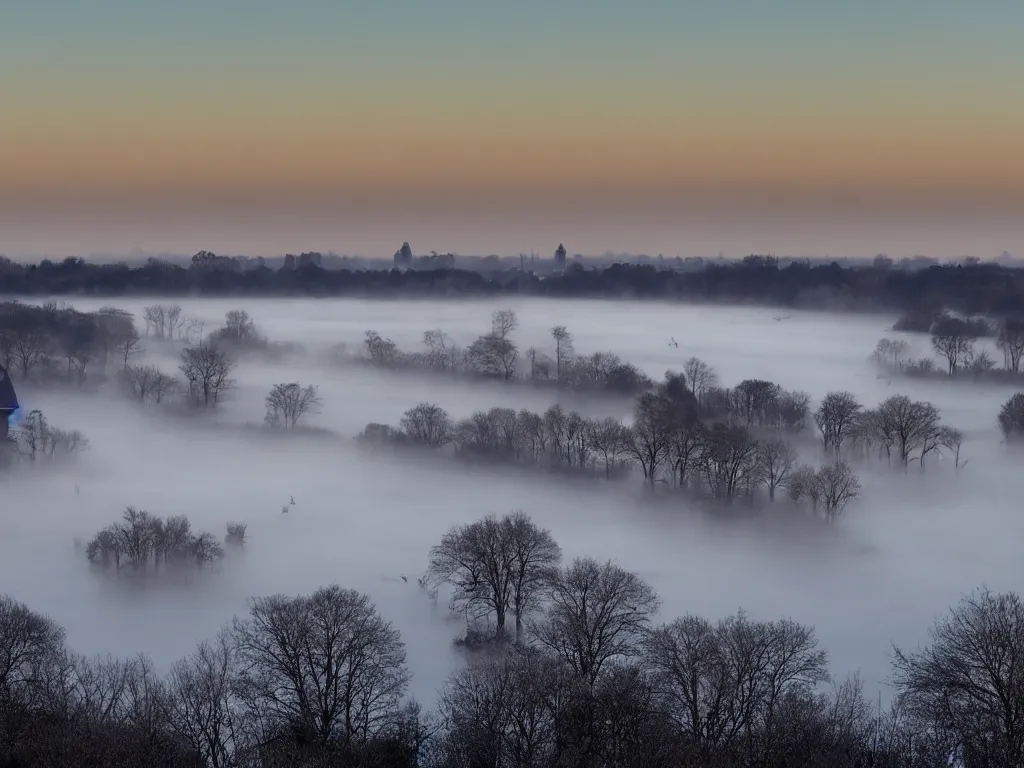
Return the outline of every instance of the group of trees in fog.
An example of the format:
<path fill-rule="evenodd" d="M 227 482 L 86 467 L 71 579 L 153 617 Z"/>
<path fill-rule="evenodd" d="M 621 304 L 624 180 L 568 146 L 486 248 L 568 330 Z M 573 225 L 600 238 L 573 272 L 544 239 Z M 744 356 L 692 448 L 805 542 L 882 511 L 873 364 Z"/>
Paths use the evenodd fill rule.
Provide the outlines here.
<path fill-rule="evenodd" d="M 193 567 L 201 568 L 224 557 L 224 547 L 208 532 L 193 532 L 189 518 L 183 515 L 174 515 L 163 518 L 130 506 L 125 509 L 121 521 L 102 529 L 85 547 L 85 553 L 90 563 L 105 570 L 112 570 L 115 575 L 143 576 Z M 224 542 L 229 546 L 242 547 L 246 538 L 246 524 L 229 522 Z"/>
<path fill-rule="evenodd" d="M 411 676 L 401 635 L 364 594 L 332 585 L 303 596 L 276 595 L 252 600 L 248 611 L 159 677 L 148 658 L 83 657 L 67 649 L 60 626 L 5 595 L 0 602 L 0 765 L 189 766 L 193 768 L 364 767 L 461 768 L 516 766 L 524 768 L 783 766 L 922 768 L 1014 766 L 1024 762 L 1024 671 L 1014 660 L 1024 656 L 1024 602 L 1014 593 L 995 594 L 983 589 L 963 599 L 932 631 L 930 642 L 914 651 L 894 650 L 891 708 L 869 700 L 857 675 L 836 680 L 813 628 L 787 618 L 756 621 L 743 612 L 715 620 L 691 614 L 659 623 L 660 598 L 642 576 L 609 562 L 580 557 L 565 565 L 555 539 L 520 512 L 452 528 L 433 549 L 423 584 L 451 590 L 452 607 L 472 622 L 489 621 L 494 631 L 467 655 L 467 665 L 452 672 L 432 712 L 407 697 Z M 505 618 L 514 618 L 515 632 L 505 629 Z"/>
<path fill-rule="evenodd" d="M 660 265 L 620 263 L 601 268 L 586 268 L 582 263 L 569 265 L 564 271 L 542 275 L 521 269 L 483 272 L 450 268 L 423 270 L 324 270 L 315 259 L 287 259 L 281 269 L 272 269 L 255 260 L 233 259 L 203 251 L 196 254 L 187 268 L 154 257 L 139 265 L 90 263 L 79 257 L 21 265 L 0 256 L 0 284 L 12 295 L 254 295 L 363 295 L 383 297 L 532 295 L 558 297 L 624 297 L 769 304 L 788 306 L 908 311 L 928 315 L 943 307 L 968 314 L 1011 315 L 1024 313 L 1024 269 L 996 264 L 933 265 L 920 269 L 882 257 L 871 265 L 844 267 L 839 264 L 815 265 L 799 259 L 782 266 L 776 257 L 751 256 L 733 263 L 703 263 L 699 260 L 664 259 Z"/>
<path fill-rule="evenodd" d="M 872 359 L 881 370 L 887 374 L 921 377 L 945 376 L 999 381 L 1019 379 L 1021 362 L 1024 357 L 1024 318 L 1013 316 L 1004 318 L 996 325 L 983 318 L 959 318 L 946 313 L 939 313 L 934 316 L 904 316 L 895 325 L 893 330 L 929 333 L 930 348 L 936 357 L 913 358 L 910 345 L 904 338 L 883 338 L 877 343 Z M 984 339 L 991 339 L 1003 358 L 1002 368 L 998 367 L 993 357 L 984 346 Z M 936 364 L 936 358 L 941 362 L 941 369 Z"/>
<path fill-rule="evenodd" d="M 514 311 L 506 309 L 493 312 L 491 331 L 480 336 L 465 348 L 460 347 L 450 336 L 440 329 L 425 332 L 423 338 L 424 351 L 410 352 L 399 350 L 395 342 L 372 330 L 366 332 L 363 346 L 366 361 L 381 367 L 428 370 L 437 372 L 503 380 L 523 380 L 539 384 L 550 384 L 581 391 L 601 391 L 634 395 L 651 388 L 654 382 L 636 367 L 610 352 L 598 352 L 585 356 L 577 356 L 574 351 L 572 334 L 565 326 L 557 325 L 550 329 L 552 342 L 548 353 L 533 347 L 522 351 L 511 336 L 520 323 Z"/>
<path fill-rule="evenodd" d="M 77 430 L 66 430 L 53 426 L 41 410 L 32 410 L 7 435 L 6 444 L 0 444 L 0 468 L 16 460 L 21 460 L 33 463 L 60 461 L 88 448 L 89 442 L 83 433 Z"/>
<path fill-rule="evenodd" d="M 834 520 L 861 491 L 853 466 L 880 462 L 905 469 L 914 464 L 923 469 L 932 458 L 947 458 L 957 470 L 967 463 L 961 452 L 964 434 L 943 422 L 935 405 L 895 394 L 868 410 L 848 391 L 829 392 L 813 412 L 809 395 L 762 380 L 744 380 L 732 388 L 721 388 L 714 370 L 697 358 L 689 359 L 683 373 L 668 372 L 662 382 L 636 399 L 631 425 L 614 418 L 592 419 L 554 405 L 543 413 L 497 407 L 456 422 L 437 404 L 421 403 L 405 412 L 398 426 L 369 424 L 359 438 L 369 445 L 406 446 L 446 451 L 470 461 L 483 459 L 619 478 L 638 471 L 649 485 L 664 484 L 703 497 L 728 502 L 738 498 L 752 499 L 761 492 L 774 502 L 778 490 L 786 490 L 788 499 Z M 1024 424 L 1024 396 L 1011 416 L 999 417 L 1008 424 Z M 813 456 L 813 464 L 800 463 L 800 450 Z"/>

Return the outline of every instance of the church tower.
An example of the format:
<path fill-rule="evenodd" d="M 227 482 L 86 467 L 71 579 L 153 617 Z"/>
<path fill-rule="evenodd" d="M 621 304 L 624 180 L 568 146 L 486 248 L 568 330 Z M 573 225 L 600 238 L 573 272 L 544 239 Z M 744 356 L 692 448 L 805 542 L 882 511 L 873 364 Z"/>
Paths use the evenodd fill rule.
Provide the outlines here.
<path fill-rule="evenodd" d="M 19 407 L 16 395 L 11 378 L 6 369 L 0 365 L 0 442 L 7 439 L 9 427 L 9 420 L 11 416 Z"/>

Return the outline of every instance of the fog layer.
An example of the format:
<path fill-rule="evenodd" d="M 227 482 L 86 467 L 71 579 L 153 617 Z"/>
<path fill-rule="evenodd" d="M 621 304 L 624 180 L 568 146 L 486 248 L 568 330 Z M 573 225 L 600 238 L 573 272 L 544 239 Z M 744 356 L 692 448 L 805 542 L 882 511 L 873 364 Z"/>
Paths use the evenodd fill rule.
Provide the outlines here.
<path fill-rule="evenodd" d="M 407 641 L 414 694 L 430 703 L 459 656 L 450 642 L 463 626 L 442 601 L 434 605 L 414 582 L 426 566 L 428 552 L 450 525 L 519 508 L 551 531 L 567 555 L 613 559 L 647 579 L 664 599 L 663 617 L 692 612 L 715 618 L 744 607 L 756 619 L 786 616 L 815 626 L 837 674 L 861 669 L 869 686 L 881 686 L 888 673 L 891 642 L 914 647 L 936 616 L 981 582 L 997 590 L 1024 589 L 1019 562 L 1024 520 L 1019 513 L 1024 477 L 1001 443 L 994 416 L 1011 391 L 998 388 L 879 378 L 866 359 L 895 318 L 640 303 L 530 300 L 500 303 L 516 310 L 521 324 L 514 336 L 520 347 L 550 348 L 549 327 L 560 323 L 573 331 L 577 353 L 611 350 L 657 379 L 693 355 L 713 365 L 726 387 L 750 377 L 810 392 L 814 406 L 828 390 L 848 389 L 868 407 L 897 392 L 936 404 L 945 422 L 964 430 L 966 466 L 958 472 L 936 461 L 927 471 L 862 472 L 863 494 L 836 526 L 784 521 L 767 514 L 755 520 L 714 518 L 689 508 L 684 500 L 646 504 L 638 487 L 570 482 L 547 476 L 412 461 L 408 457 L 363 452 L 349 439 L 369 422 L 396 423 L 406 409 L 422 401 L 436 402 L 457 418 L 497 405 L 541 410 L 558 398 L 554 391 L 329 364 L 324 353 L 339 342 L 356 348 L 369 328 L 412 350 L 427 329 L 440 328 L 464 345 L 487 329 L 496 304 L 487 302 L 225 301 L 181 301 L 185 313 L 202 317 L 211 331 L 229 309 L 247 309 L 270 340 L 305 344 L 306 356 L 273 364 L 244 359 L 233 374 L 238 386 L 213 419 L 172 416 L 105 394 L 87 395 L 19 387 L 23 409 L 42 409 L 54 424 L 84 432 L 92 445 L 69 469 L 13 472 L 0 480 L 0 590 L 67 626 L 69 645 L 83 652 L 148 653 L 162 669 L 210 636 L 254 595 L 307 593 L 329 582 L 367 592 Z M 153 584 L 140 588 L 95 577 L 73 544 L 116 520 L 128 504 L 162 515 L 187 514 L 196 528 L 222 535 L 229 520 L 249 525 L 247 550 L 224 559 L 216 573 L 197 575 L 189 589 Z M 318 384 L 325 407 L 307 423 L 337 431 L 338 437 L 273 439 L 240 427 L 263 419 L 263 399 L 273 383 Z M 596 414 L 628 417 L 632 403 L 625 400 L 570 405 Z M 72 302 L 82 312 L 113 304 L 135 313 L 141 329 L 142 300 Z M 146 358 L 172 372 L 172 353 L 152 344 Z M 923 354 L 928 340 L 906 337 Z M 294 496 L 288 515 L 280 509 Z"/>

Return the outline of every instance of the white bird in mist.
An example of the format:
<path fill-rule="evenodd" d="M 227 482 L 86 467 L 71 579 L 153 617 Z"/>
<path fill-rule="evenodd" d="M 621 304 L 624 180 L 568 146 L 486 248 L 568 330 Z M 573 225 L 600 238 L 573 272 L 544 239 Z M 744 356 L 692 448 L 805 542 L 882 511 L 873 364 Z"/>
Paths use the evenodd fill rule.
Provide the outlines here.
<path fill-rule="evenodd" d="M 401 575 L 400 579 L 404 580 L 402 581 L 407 583 L 408 581 L 407 577 L 405 575 Z"/>
<path fill-rule="evenodd" d="M 679 346 L 678 342 L 673 338 L 675 337 L 670 337 L 669 347 L 670 346 L 677 348 L 679 347 Z"/>

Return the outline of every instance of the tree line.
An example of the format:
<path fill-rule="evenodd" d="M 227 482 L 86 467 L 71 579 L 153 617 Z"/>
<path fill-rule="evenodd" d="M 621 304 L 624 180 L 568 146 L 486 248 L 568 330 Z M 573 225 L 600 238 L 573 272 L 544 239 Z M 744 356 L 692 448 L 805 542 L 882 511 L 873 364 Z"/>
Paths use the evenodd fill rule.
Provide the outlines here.
<path fill-rule="evenodd" d="M 80 430 L 66 430 L 53 426 L 40 410 L 31 410 L 19 423 L 15 428 L 7 433 L 5 444 L 0 444 L 0 467 L 6 466 L 13 461 L 24 460 L 32 463 L 59 462 L 89 447 L 89 441 Z"/>
<path fill-rule="evenodd" d="M 543 413 L 499 407 L 456 421 L 442 407 L 425 401 L 407 410 L 397 426 L 370 423 L 357 438 L 365 445 L 415 448 L 447 453 L 469 461 L 494 461 L 621 480 L 639 472 L 649 486 L 662 485 L 702 498 L 728 503 L 738 499 L 755 500 L 759 494 L 774 502 L 779 491 L 785 491 L 790 501 L 835 520 L 861 491 L 853 466 L 879 462 L 904 469 L 916 465 L 922 469 L 933 459 L 945 458 L 958 470 L 965 465 L 962 431 L 943 423 L 935 405 L 894 394 L 870 410 L 845 390 L 827 393 L 813 413 L 807 393 L 787 391 L 773 382 L 751 379 L 730 388 L 719 388 L 716 373 L 702 360 L 691 358 L 684 373 L 668 372 L 661 383 L 635 400 L 632 424 L 612 417 L 594 420 L 556 404 Z M 1000 416 L 1001 423 L 1024 429 L 1024 399 L 1021 395 L 1014 411 Z M 813 451 L 813 464 L 800 463 L 800 449 Z"/>
<path fill-rule="evenodd" d="M 260 332 L 251 316 L 245 310 L 229 310 L 222 325 L 206 334 L 202 320 L 184 314 L 180 305 L 157 304 L 144 307 L 145 336 L 139 332 L 131 313 L 111 306 L 87 313 L 53 302 L 38 306 L 3 301 L 0 305 L 0 364 L 9 371 L 40 385 L 67 385 L 91 389 L 112 381 L 132 400 L 161 404 L 178 394 L 190 405 L 211 409 L 235 385 L 231 376 L 240 355 L 255 353 L 279 356 L 295 350 L 293 345 L 273 343 Z M 282 385 L 268 395 L 268 422 L 278 418 L 284 426 L 293 426 L 298 417 L 314 408 L 318 400 L 315 392 L 302 387 L 295 406 L 293 394 Z M 146 342 L 180 347 L 178 371 L 167 372 L 154 365 L 135 362 L 146 352 Z"/>
<path fill-rule="evenodd" d="M 276 595 L 251 599 L 248 611 L 160 677 L 147 658 L 84 657 L 67 649 L 61 626 L 4 595 L 0 603 L 0 765 L 178 766 L 221 768 L 317 767 L 520 768 L 793 766 L 914 768 L 1016 766 L 1024 759 L 1024 676 L 1012 660 L 1024 654 L 1024 604 L 1015 593 L 997 594 L 982 589 L 966 597 L 932 629 L 929 643 L 912 652 L 896 647 L 892 665 L 893 704 L 886 709 L 868 699 L 858 676 L 835 679 L 813 628 L 788 618 L 754 620 L 742 612 L 716 620 L 690 614 L 659 624 L 660 598 L 642 577 L 610 561 L 579 558 L 565 565 L 557 543 L 522 513 L 452 528 L 432 551 L 427 576 L 452 589 L 454 607 L 478 617 L 515 616 L 516 632 L 498 635 L 488 648 L 468 653 L 466 666 L 452 672 L 434 710 L 426 710 L 407 696 L 412 672 L 400 634 L 364 594 L 332 585 L 298 597 Z"/>
<path fill-rule="evenodd" d="M 1024 358 L 1024 320 L 1013 317 L 1004 318 L 996 325 L 983 318 L 960 318 L 944 313 L 933 316 L 901 318 L 893 329 L 929 333 L 930 347 L 941 362 L 941 367 L 936 365 L 936 357 L 912 358 L 909 342 L 901 338 L 882 338 L 877 344 L 871 359 L 886 374 L 925 377 L 945 376 L 1000 381 L 1018 381 L 1021 374 L 1021 363 Z M 993 357 L 979 342 L 990 338 L 1003 358 L 1001 369 Z"/>
<path fill-rule="evenodd" d="M 522 352 L 510 335 L 520 326 L 515 311 L 504 309 L 493 312 L 491 330 L 475 339 L 468 347 L 461 347 L 441 329 L 425 331 L 422 342 L 425 350 L 412 352 L 400 350 L 395 342 L 372 330 L 365 332 L 362 359 L 378 367 L 409 369 L 508 381 L 527 381 L 534 384 L 547 384 L 580 391 L 605 392 L 634 395 L 653 387 L 654 382 L 634 365 L 624 361 L 613 352 L 598 352 L 584 356 L 575 355 L 572 333 L 562 324 L 550 329 L 552 343 L 548 353 L 533 347 Z"/>
<path fill-rule="evenodd" d="M 327 270 L 311 259 L 298 263 L 295 259 L 278 270 L 201 251 L 188 268 L 153 258 L 141 264 L 95 264 L 78 257 L 23 265 L 0 257 L 0 279 L 9 295 L 269 295 L 458 296 L 533 295 L 559 297 L 622 297 L 753 303 L 790 306 L 932 312 L 948 308 L 972 314 L 1024 314 L 1024 269 L 996 264 L 934 265 L 923 269 L 903 268 L 888 259 L 878 259 L 870 266 L 845 267 L 836 263 L 814 266 L 800 259 L 783 266 L 774 257 L 752 256 L 732 264 L 710 264 L 689 269 L 668 259 L 662 266 L 621 263 L 598 269 L 572 264 L 561 273 L 540 275 L 520 269 L 484 273 L 452 268 L 429 270 Z"/>

